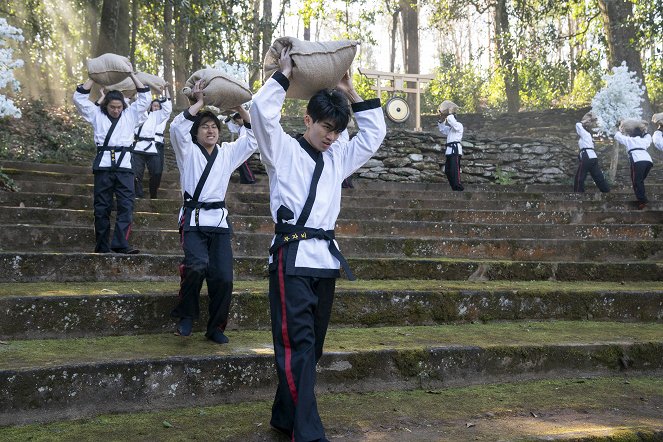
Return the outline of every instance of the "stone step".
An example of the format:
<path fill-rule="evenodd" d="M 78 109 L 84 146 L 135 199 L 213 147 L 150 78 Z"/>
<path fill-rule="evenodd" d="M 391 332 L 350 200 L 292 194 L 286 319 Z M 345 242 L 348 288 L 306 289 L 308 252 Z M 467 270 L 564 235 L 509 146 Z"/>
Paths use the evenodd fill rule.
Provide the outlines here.
<path fill-rule="evenodd" d="M 548 224 L 536 223 L 519 225 L 519 229 L 514 229 L 512 224 L 464 223 L 440 223 L 420 221 L 354 220 L 338 219 L 335 231 L 338 236 L 381 236 L 386 235 L 424 237 L 483 238 L 549 238 L 572 239 L 576 238 L 597 239 L 659 239 L 663 226 L 656 224 Z M 62 209 L 0 207 L 0 224 L 8 225 L 15 222 L 33 225 L 66 226 L 89 226 L 93 217 L 92 211 Z M 250 232 L 273 233 L 274 223 L 270 217 L 249 216 L 235 215 L 231 220 L 234 232 Z M 135 232 L 144 229 L 171 229 L 175 226 L 173 215 L 138 212 L 133 217 L 133 228 Z M 532 219 L 532 222 L 545 220 Z"/>
<path fill-rule="evenodd" d="M 0 426 L 109 412 L 188 406 L 271 398 L 275 387 L 271 333 L 267 331 L 235 331 L 229 334 L 230 343 L 222 346 L 207 341 L 198 334 L 186 339 L 171 334 L 7 342 L 0 347 L 3 357 L 0 361 Z M 433 389 L 442 387 L 517 380 L 616 375 L 624 365 L 632 373 L 661 373 L 663 369 L 663 328 L 660 324 L 599 322 L 505 322 L 499 323 L 357 329 L 330 329 L 326 341 L 326 353 L 318 363 L 317 385 L 324 392 L 394 390 L 420 388 Z"/>
<path fill-rule="evenodd" d="M 350 265 L 357 278 L 369 280 L 382 279 L 469 280 L 556 281 L 602 281 L 606 282 L 647 281 L 663 281 L 663 262 L 644 261 L 582 262 L 510 261 L 489 260 L 386 258 L 348 258 Z M 0 252 L 0 282 L 28 282 L 51 281 L 55 282 L 82 281 L 175 281 L 178 277 L 178 268 L 183 255 L 154 255 L 144 254 L 134 255 L 75 253 Z M 239 257 L 234 260 L 235 279 L 262 279 L 268 276 L 266 255 L 255 257 Z"/>
<path fill-rule="evenodd" d="M 635 203 L 631 201 L 596 201 L 592 200 L 578 201 L 561 200 L 543 201 L 510 200 L 500 201 L 466 201 L 462 200 L 450 202 L 434 201 L 435 208 L 417 208 L 417 202 L 411 204 L 415 207 L 408 207 L 411 202 L 388 199 L 371 198 L 370 201 L 354 199 L 343 199 L 340 217 L 360 219 L 383 219 L 380 214 L 396 212 L 396 215 L 385 215 L 385 217 L 396 216 L 403 219 L 413 219 L 418 220 L 417 216 L 427 216 L 435 218 L 437 210 L 479 210 L 531 212 L 538 213 L 555 211 L 568 212 L 573 214 L 589 211 L 599 211 L 603 212 L 635 210 Z M 0 192 L 0 206 L 78 209 L 92 209 L 93 200 L 91 191 L 87 196 L 50 193 L 28 193 Z M 181 206 L 181 201 L 176 199 L 169 200 L 165 199 L 137 199 L 133 210 L 141 212 L 177 213 Z M 245 203 L 230 195 L 227 201 L 231 214 L 270 216 L 269 201 Z M 663 201 L 655 202 L 650 203 L 643 213 L 654 211 L 658 220 L 663 209 Z"/>
<path fill-rule="evenodd" d="M 368 281 L 351 283 L 340 280 L 337 288 L 331 322 L 336 327 L 359 327 L 429 325 L 460 321 L 542 320 L 663 321 L 663 287 L 658 283 L 579 283 L 545 282 L 541 283 L 502 281 L 494 283 L 459 281 Z M 59 338 L 172 332 L 175 326 L 170 313 L 177 301 L 178 283 L 151 282 L 147 283 L 122 283 L 56 284 L 4 284 L 0 286 L 0 311 L 5 312 L 0 327 L 0 340 Z M 267 281 L 236 281 L 228 330 L 270 329 Z M 207 312 L 207 299 L 204 288 L 200 311 Z M 203 331 L 204 319 L 195 323 L 195 331 Z"/>
<path fill-rule="evenodd" d="M 599 224 L 603 226 L 613 224 L 663 224 L 663 211 L 652 210 L 632 211 L 617 210 L 613 211 L 588 211 L 584 210 L 556 211 L 538 211 L 534 210 L 518 211 L 509 210 L 443 209 L 438 210 L 426 209 L 412 209 L 342 208 L 339 219 L 356 223 L 390 221 L 401 221 L 408 223 L 428 222 L 432 223 L 441 222 L 494 224 Z M 53 211 L 53 216 L 62 214 L 65 224 L 76 224 L 70 214 L 76 213 L 83 217 L 89 216 L 87 223 L 92 223 L 92 198 L 73 196 L 40 194 L 24 195 L 0 191 L 0 206 L 4 210 L 21 209 L 15 212 L 0 213 L 1 219 L 11 222 L 20 217 L 23 210 L 40 209 L 40 213 Z M 163 227 L 173 227 L 177 224 L 178 205 L 160 200 L 137 200 L 134 213 L 137 225 L 148 226 L 149 221 L 140 221 L 145 217 L 160 216 L 164 221 Z M 252 213 L 245 216 L 272 217 L 269 213 Z M 40 215 L 45 223 L 54 223 L 53 217 Z M 231 220 L 244 216 L 233 210 Z M 69 212 L 60 212 L 55 210 L 65 210 Z"/>
<path fill-rule="evenodd" d="M 491 259 L 507 259 L 523 261 L 561 261 L 658 260 L 663 261 L 663 239 L 646 240 L 626 239 L 601 239 L 491 238 L 421 237 L 417 238 L 389 236 L 361 236 L 349 237 L 337 237 L 340 249 L 346 257 L 391 257 Z M 0 251 L 9 252 L 18 251 L 83 252 L 94 249 L 95 236 L 93 227 L 30 225 L 0 225 Z M 177 253 L 181 251 L 181 237 L 177 230 L 138 229 L 133 231 L 130 240 L 131 245 L 146 253 Z M 232 237 L 233 254 L 239 257 L 254 256 L 267 253 L 273 237 L 272 233 L 246 232 L 235 232 Z"/>
<path fill-rule="evenodd" d="M 0 166 L 5 170 L 17 169 L 28 172 L 43 171 L 71 175 L 92 176 L 91 167 L 14 161 L 1 161 Z M 418 191 L 448 190 L 448 183 L 409 183 L 366 180 L 357 178 L 352 181 L 363 189 L 380 190 L 398 188 L 406 188 Z M 468 186 L 468 190 L 486 190 L 490 189 L 502 192 L 569 192 L 571 185 L 547 184 L 503 185 L 494 184 L 492 185 L 474 185 Z M 647 190 L 658 193 L 663 193 L 663 184 L 647 182 Z M 169 172 L 163 175 L 166 181 L 177 181 L 178 172 Z M 266 183 L 266 175 L 257 175 L 259 183 Z M 629 186 L 615 188 L 620 191 L 630 191 Z M 593 189 L 588 180 L 588 188 Z"/>
<path fill-rule="evenodd" d="M 343 189 L 343 196 L 349 198 L 366 198 L 367 191 L 373 197 L 421 201 L 432 200 L 511 200 L 515 199 L 532 200 L 554 200 L 559 199 L 582 200 L 604 200 L 611 201 L 624 200 L 628 201 L 634 198 L 632 188 L 622 187 L 615 188 L 608 195 L 597 192 L 574 193 L 568 189 L 561 191 L 504 191 L 493 187 L 474 189 L 463 192 L 455 192 L 442 187 L 423 192 L 406 184 L 398 187 L 371 189 L 364 184 L 359 184 L 353 189 Z M 70 175 L 48 172 L 25 172 L 14 170 L 2 170 L 16 181 L 22 192 L 41 193 L 53 192 L 67 194 L 90 194 L 93 187 L 93 176 Z M 229 194 L 254 195 L 258 198 L 269 199 L 269 187 L 265 181 L 249 186 L 240 184 L 234 180 L 229 185 Z M 179 177 L 175 175 L 168 175 L 162 181 L 159 198 L 181 198 Z M 661 195 L 648 187 L 648 195 L 651 200 L 660 200 Z"/>
<path fill-rule="evenodd" d="M 441 389 L 416 389 L 409 391 L 385 391 L 366 393 L 317 394 L 317 403 L 327 435 L 331 440 L 400 442 L 405 441 L 437 441 L 454 442 L 508 440 L 575 442 L 581 441 L 650 441 L 663 440 L 663 420 L 659 409 L 663 399 L 663 378 L 652 376 L 629 375 L 626 381 L 623 376 L 605 377 L 582 377 L 556 380 L 528 381 L 465 387 L 445 387 Z M 270 428 L 271 400 L 203 407 L 198 406 L 166 410 L 102 415 L 91 419 L 0 428 L 0 439 L 9 442 L 38 441 L 61 442 L 92 440 L 150 440 L 155 441 L 208 440 L 212 433 L 216 441 L 279 442 L 285 438 Z"/>

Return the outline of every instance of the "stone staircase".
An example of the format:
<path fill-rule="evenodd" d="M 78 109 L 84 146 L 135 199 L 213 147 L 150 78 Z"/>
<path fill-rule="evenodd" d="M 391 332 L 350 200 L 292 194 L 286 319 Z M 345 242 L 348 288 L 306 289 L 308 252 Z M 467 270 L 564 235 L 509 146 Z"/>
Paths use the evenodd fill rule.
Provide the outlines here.
<path fill-rule="evenodd" d="M 464 193 L 450 192 L 447 185 L 356 182 L 356 189 L 345 189 L 336 232 L 359 282 L 339 281 L 326 351 L 317 371 L 322 413 L 331 440 L 507 440 L 612 436 L 612 431 L 663 439 L 663 198 L 663 184 L 647 183 L 650 205 L 645 211 L 634 211 L 632 190 L 619 187 L 609 194 L 572 194 L 566 187 L 535 185 L 518 188 L 506 186 L 473 187 Z M 0 192 L 0 398 L 0 440 L 83 440 L 72 418 L 92 418 L 92 422 L 109 422 L 103 413 L 121 413 L 121 427 L 141 429 L 115 440 L 183 440 L 221 406 L 227 416 L 236 416 L 236 429 L 218 433 L 219 440 L 282 440 L 268 429 L 269 405 L 275 386 L 267 296 L 267 251 L 272 235 L 266 176 L 252 187 L 231 183 L 227 200 L 234 229 L 235 292 L 226 347 L 203 340 L 199 325 L 193 339 L 175 338 L 169 313 L 178 291 L 177 267 L 181 258 L 176 222 L 180 194 L 177 175 L 166 173 L 159 200 L 137 200 L 131 244 L 144 253 L 133 256 L 93 254 L 92 175 L 87 167 L 5 162 L 2 170 L 22 188 L 18 193 Z M 598 433 L 588 429 L 562 433 L 532 423 L 541 413 L 530 412 L 517 432 L 504 423 L 514 419 L 513 412 L 485 409 L 488 399 L 452 419 L 448 414 L 453 398 L 432 402 L 425 417 L 415 404 L 430 400 L 416 394 L 469 396 L 477 384 L 492 389 L 525 389 L 570 389 L 565 402 L 540 405 L 546 414 L 570 409 L 572 393 L 586 400 L 585 382 L 616 393 L 615 404 L 604 398 L 590 407 L 597 422 L 618 408 L 624 410 Z M 177 423 L 184 433 L 176 433 L 170 420 L 149 431 L 137 423 L 156 409 L 182 414 L 192 407 L 202 407 L 196 424 Z M 347 407 L 358 408 L 370 395 L 376 395 L 369 416 L 345 416 Z M 399 416 L 400 427 L 384 416 L 412 401 L 412 410 Z M 642 400 L 632 408 L 616 400 L 631 395 Z M 105 425 L 90 440 L 115 432 Z M 455 424 L 467 420 L 466 432 L 452 430 Z"/>

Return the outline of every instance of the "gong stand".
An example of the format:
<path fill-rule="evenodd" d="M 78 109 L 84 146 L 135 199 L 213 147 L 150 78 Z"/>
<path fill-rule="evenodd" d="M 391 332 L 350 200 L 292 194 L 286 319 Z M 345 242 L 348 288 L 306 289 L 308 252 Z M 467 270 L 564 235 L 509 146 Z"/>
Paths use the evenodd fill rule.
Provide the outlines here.
<path fill-rule="evenodd" d="M 376 79 L 375 85 L 370 88 L 376 91 L 379 99 L 383 91 L 388 92 L 397 92 L 414 93 L 416 97 L 415 122 L 415 131 L 422 131 L 420 117 L 420 96 L 422 91 L 421 84 L 431 81 L 435 78 L 433 74 L 401 74 L 389 72 L 384 72 L 372 70 L 366 70 L 359 68 L 358 72 L 370 79 Z M 406 121 L 410 114 L 409 107 L 404 99 L 399 97 L 392 97 L 385 106 L 387 116 L 393 121 L 399 123 Z M 408 87 L 407 84 L 414 84 L 416 87 Z M 382 84 L 383 81 L 388 82 L 386 86 Z"/>

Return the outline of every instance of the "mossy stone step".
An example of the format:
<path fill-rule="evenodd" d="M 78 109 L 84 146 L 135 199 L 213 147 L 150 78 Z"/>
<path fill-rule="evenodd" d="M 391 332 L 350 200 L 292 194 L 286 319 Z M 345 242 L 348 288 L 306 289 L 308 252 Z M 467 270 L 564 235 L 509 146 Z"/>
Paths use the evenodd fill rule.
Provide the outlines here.
<path fill-rule="evenodd" d="M 369 281 L 361 283 L 339 282 L 332 314 L 332 324 L 337 327 L 357 327 L 431 325 L 459 321 L 481 321 L 533 319 L 639 321 L 663 321 L 663 288 L 657 283 L 639 283 L 626 286 L 618 283 L 515 283 L 504 281 L 489 283 L 454 281 L 442 284 L 436 281 Z M 172 331 L 175 325 L 169 313 L 177 302 L 178 285 L 174 283 L 92 283 L 79 285 L 74 291 L 69 284 L 0 284 L 0 311 L 4 312 L 4 318 L 0 325 L 0 340 L 15 339 L 34 339 L 155 333 Z M 267 281 L 240 281 L 235 284 L 228 328 L 233 330 L 270 329 Z M 201 297 L 201 311 L 207 311 L 207 296 Z M 201 331 L 204 323 L 199 321 L 196 330 Z"/>
<path fill-rule="evenodd" d="M 547 280 L 566 281 L 663 281 L 663 262 L 564 262 L 434 259 L 376 258 L 350 258 L 349 263 L 357 278 L 369 280 L 382 279 L 479 280 L 543 281 Z M 133 255 L 78 253 L 56 253 L 0 252 L 0 282 L 83 281 L 172 281 L 177 279 L 177 270 L 182 259 L 182 255 L 151 255 L 145 254 Z M 234 274 L 237 279 L 261 279 L 267 277 L 267 258 L 263 256 L 234 258 Z"/>
<path fill-rule="evenodd" d="M 401 442 L 405 441 L 431 441 L 464 442 L 472 440 L 580 441 L 655 441 L 663 439 L 663 419 L 660 412 L 663 401 L 663 380 L 659 377 L 618 376 L 536 381 L 424 390 L 360 393 L 318 394 L 318 406 L 328 437 L 333 440 Z M 211 434 L 216 441 L 277 442 L 285 439 L 269 428 L 272 401 L 266 400 L 206 407 L 194 406 L 169 410 L 103 415 L 90 419 L 0 428 L 0 439 L 7 442 L 56 442 L 104 440 L 157 440 L 165 442 L 187 440 L 208 440 Z"/>
<path fill-rule="evenodd" d="M 634 239 L 555 239 L 541 238 L 534 235 L 530 238 L 477 238 L 378 236 L 341 236 L 336 239 L 345 257 L 374 257 L 378 258 L 393 257 L 484 259 L 506 259 L 524 261 L 570 261 L 663 260 L 663 239 L 642 240 Z M 18 251 L 83 252 L 92 248 L 95 243 L 93 227 L 26 225 L 0 226 L 0 250 L 7 252 Z M 133 232 L 130 241 L 133 246 L 147 253 L 178 253 L 181 249 L 180 233 L 176 230 L 154 230 L 142 229 Z M 232 237 L 233 254 L 240 257 L 266 254 L 273 237 L 272 233 L 246 232 L 235 232 Z"/>
<path fill-rule="evenodd" d="M 5 425 L 80 414 L 205 404 L 267 398 L 273 395 L 275 380 L 270 331 L 236 331 L 229 334 L 230 344 L 220 346 L 203 339 L 199 333 L 187 339 L 169 334 L 37 341 L 10 341 L 0 346 L 0 393 L 4 399 L 0 404 L 0 425 Z M 321 390 L 333 392 L 408 389 L 416 387 L 433 388 L 510 380 L 613 375 L 625 367 L 632 373 L 661 373 L 663 369 L 663 328 L 660 324 L 599 322 L 507 322 L 502 323 L 415 327 L 393 327 L 362 329 L 331 329 L 327 335 L 326 352 L 319 364 L 317 384 Z"/>

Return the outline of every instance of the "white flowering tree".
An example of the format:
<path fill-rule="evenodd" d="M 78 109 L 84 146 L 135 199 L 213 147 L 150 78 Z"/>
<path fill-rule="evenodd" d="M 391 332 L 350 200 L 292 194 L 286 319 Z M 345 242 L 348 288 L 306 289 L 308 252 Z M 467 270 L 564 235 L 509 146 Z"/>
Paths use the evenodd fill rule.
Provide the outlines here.
<path fill-rule="evenodd" d="M 248 69 L 246 65 L 241 63 L 236 63 L 230 64 L 222 60 L 220 60 L 214 63 L 213 68 L 221 71 L 232 77 L 247 83 L 248 77 Z"/>
<path fill-rule="evenodd" d="M 8 47 L 8 40 L 23 41 L 22 31 L 20 29 L 10 26 L 5 18 L 0 18 L 0 118 L 8 117 L 21 118 L 21 111 L 15 106 L 13 101 L 1 93 L 4 89 L 8 88 L 14 92 L 18 92 L 20 88 L 20 83 L 14 78 L 13 69 L 23 67 L 23 61 L 19 59 L 13 61 L 13 50 Z"/>
<path fill-rule="evenodd" d="M 606 85 L 592 98 L 592 110 L 597 120 L 597 127 L 595 131 L 600 134 L 611 137 L 616 133 L 620 121 L 629 118 L 641 118 L 643 113 L 641 105 L 644 100 L 643 96 L 646 91 L 634 72 L 629 71 L 624 61 L 620 66 L 613 67 L 610 73 L 606 74 L 602 77 Z M 608 179 L 613 183 L 615 182 L 619 155 L 619 147 L 616 141 L 614 143 L 608 175 Z"/>
<path fill-rule="evenodd" d="M 596 131 L 601 135 L 612 136 L 616 133 L 619 122 L 628 118 L 642 118 L 642 112 L 641 104 L 644 100 L 643 95 L 645 91 L 635 72 L 630 72 L 624 61 L 620 66 L 612 68 L 611 72 L 602 76 L 605 86 L 592 98 L 592 111 L 597 119 L 597 126 Z"/>

